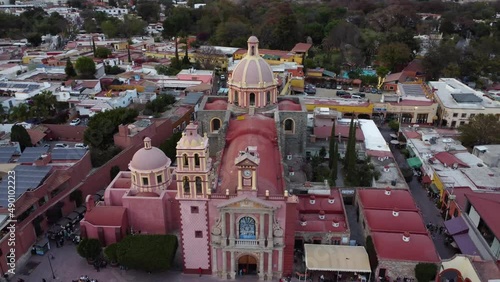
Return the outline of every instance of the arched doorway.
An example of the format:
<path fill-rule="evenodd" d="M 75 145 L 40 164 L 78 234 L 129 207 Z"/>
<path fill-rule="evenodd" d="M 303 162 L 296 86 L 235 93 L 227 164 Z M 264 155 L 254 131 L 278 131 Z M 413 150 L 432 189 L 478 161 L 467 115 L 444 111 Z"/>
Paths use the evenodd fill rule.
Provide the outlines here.
<path fill-rule="evenodd" d="M 257 260 L 254 256 L 248 255 L 242 255 L 238 260 L 238 273 L 244 273 L 250 275 L 256 275 L 257 273 Z"/>
<path fill-rule="evenodd" d="M 256 98 L 254 93 L 250 93 L 249 98 L 250 107 L 251 106 L 255 106 L 255 100 Z"/>

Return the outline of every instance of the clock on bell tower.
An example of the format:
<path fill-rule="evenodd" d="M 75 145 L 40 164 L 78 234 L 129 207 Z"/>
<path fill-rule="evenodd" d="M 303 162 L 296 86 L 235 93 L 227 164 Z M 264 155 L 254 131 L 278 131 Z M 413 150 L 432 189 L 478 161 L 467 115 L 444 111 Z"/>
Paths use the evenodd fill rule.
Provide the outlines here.
<path fill-rule="evenodd" d="M 235 161 L 235 165 L 238 169 L 238 190 L 257 190 L 256 184 L 257 177 L 256 173 L 258 165 L 260 161 L 257 152 L 257 147 L 247 147 L 245 151 L 240 151 L 239 155 Z"/>

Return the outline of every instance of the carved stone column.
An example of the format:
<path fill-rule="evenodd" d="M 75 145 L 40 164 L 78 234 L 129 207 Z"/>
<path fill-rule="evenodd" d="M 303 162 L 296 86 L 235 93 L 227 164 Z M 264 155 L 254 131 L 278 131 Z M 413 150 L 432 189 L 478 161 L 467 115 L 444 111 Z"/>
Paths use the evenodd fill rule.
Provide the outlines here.
<path fill-rule="evenodd" d="M 217 249 L 214 247 L 212 247 L 212 274 L 215 275 L 216 275 L 218 271 L 217 256 Z"/>
<path fill-rule="evenodd" d="M 273 216 L 271 212 L 269 212 L 268 215 L 268 219 L 269 221 L 268 226 L 269 226 L 268 233 L 268 243 L 267 248 L 273 248 L 274 244 L 273 235 Z"/>
<path fill-rule="evenodd" d="M 236 278 L 235 261 L 235 255 L 234 251 L 231 251 L 231 255 L 230 262 L 231 270 L 230 275 L 231 279 L 235 279 Z"/>
<path fill-rule="evenodd" d="M 265 242 L 265 222 L 265 213 L 260 213 L 259 216 L 260 225 L 259 244 L 260 247 L 263 247 Z"/>
<path fill-rule="evenodd" d="M 230 212 L 230 224 L 229 229 L 230 227 L 230 233 L 229 237 L 230 241 L 230 246 L 234 246 L 235 244 L 235 234 L 234 236 L 235 224 L 234 213 Z"/>
<path fill-rule="evenodd" d="M 222 253 L 222 277 L 223 279 L 227 279 L 227 263 L 226 252 L 223 248 Z"/>
<path fill-rule="evenodd" d="M 273 253 L 272 251 L 267 253 L 268 255 L 268 261 L 267 276 L 267 280 L 272 280 L 273 274 Z"/>
<path fill-rule="evenodd" d="M 259 280 L 263 280 L 264 278 L 264 272 L 265 274 L 264 267 L 264 257 L 263 252 L 260 252 L 259 255 L 259 265 L 258 274 Z"/>
<path fill-rule="evenodd" d="M 224 211 L 222 211 L 221 215 L 222 225 L 221 223 L 222 227 L 221 225 L 222 232 L 221 237 L 222 235 L 222 241 L 221 243 L 223 247 L 226 246 L 227 246 L 227 236 L 226 219 L 226 212 Z"/>

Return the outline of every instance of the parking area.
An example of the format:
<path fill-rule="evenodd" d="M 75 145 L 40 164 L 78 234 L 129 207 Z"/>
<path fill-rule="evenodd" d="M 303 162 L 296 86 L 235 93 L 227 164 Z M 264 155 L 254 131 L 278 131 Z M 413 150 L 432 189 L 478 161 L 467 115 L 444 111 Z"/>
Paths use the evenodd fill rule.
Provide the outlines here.
<path fill-rule="evenodd" d="M 67 123 L 68 125 L 77 126 L 87 126 L 89 119 L 90 118 L 83 118 L 85 117 L 77 118 L 77 117 L 71 120 L 68 120 Z"/>
<path fill-rule="evenodd" d="M 46 141 L 43 145 L 49 147 L 50 150 L 56 148 L 56 144 L 58 148 L 64 148 L 60 146 L 62 145 L 67 145 L 67 148 L 75 148 L 75 145 L 78 144 L 82 144 L 82 142 L 78 142 L 62 141 Z"/>

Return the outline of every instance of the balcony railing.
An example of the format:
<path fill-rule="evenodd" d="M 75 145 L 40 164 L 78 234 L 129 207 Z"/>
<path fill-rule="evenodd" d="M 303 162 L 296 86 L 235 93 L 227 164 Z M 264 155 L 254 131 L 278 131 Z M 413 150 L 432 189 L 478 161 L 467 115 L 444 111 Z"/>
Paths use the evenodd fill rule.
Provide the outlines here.
<path fill-rule="evenodd" d="M 235 241 L 235 245 L 238 246 L 246 246 L 244 247 L 251 246 L 259 246 L 259 242 L 258 240 L 240 239 L 236 239 Z"/>

